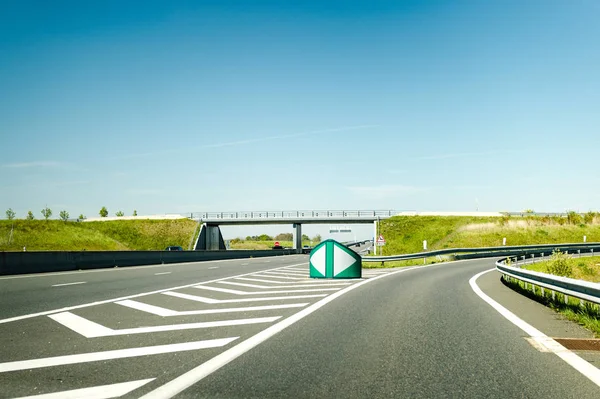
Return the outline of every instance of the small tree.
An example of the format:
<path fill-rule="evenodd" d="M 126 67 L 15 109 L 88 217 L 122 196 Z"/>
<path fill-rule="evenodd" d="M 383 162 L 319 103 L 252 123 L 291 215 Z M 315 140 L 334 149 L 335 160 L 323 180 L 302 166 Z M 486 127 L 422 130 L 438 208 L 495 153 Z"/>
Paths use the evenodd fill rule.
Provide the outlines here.
<path fill-rule="evenodd" d="M 262 235 L 258 236 L 258 241 L 272 241 L 273 239 L 272 237 L 266 234 L 260 234 Z"/>
<path fill-rule="evenodd" d="M 13 220 L 15 217 L 15 212 L 11 209 L 13 208 L 8 208 L 10 209 L 6 210 L 6 216 L 8 220 Z"/>
<path fill-rule="evenodd" d="M 133 216 L 139 216 L 137 214 L 137 210 L 134 210 L 133 212 Z"/>
<path fill-rule="evenodd" d="M 86 219 L 85 215 L 81 214 L 80 214 L 78 218 L 79 220 L 83 220 Z"/>
<path fill-rule="evenodd" d="M 46 207 L 41 211 L 41 212 L 45 220 L 48 220 L 52 215 L 52 210 L 50 208 Z"/>
<path fill-rule="evenodd" d="M 320 243 L 322 239 L 320 234 L 318 234 L 313 237 L 312 241 L 316 243 Z"/>
<path fill-rule="evenodd" d="M 124 216 L 124 213 L 122 211 L 118 211 L 114 214 L 118 217 L 120 217 Z"/>
<path fill-rule="evenodd" d="M 108 215 L 108 211 L 106 207 L 104 205 L 99 212 L 99 215 L 102 217 L 107 217 Z"/>
<path fill-rule="evenodd" d="M 65 223 L 68 219 L 69 217 L 69 213 L 66 210 L 62 210 L 59 215 L 61 220 L 63 220 Z"/>
<path fill-rule="evenodd" d="M 29 209 L 26 219 L 29 220 L 34 220 L 35 218 L 33 212 L 30 210 Z"/>
<path fill-rule="evenodd" d="M 310 241 L 310 240 L 309 236 L 305 235 L 307 234 L 302 234 L 302 241 Z"/>

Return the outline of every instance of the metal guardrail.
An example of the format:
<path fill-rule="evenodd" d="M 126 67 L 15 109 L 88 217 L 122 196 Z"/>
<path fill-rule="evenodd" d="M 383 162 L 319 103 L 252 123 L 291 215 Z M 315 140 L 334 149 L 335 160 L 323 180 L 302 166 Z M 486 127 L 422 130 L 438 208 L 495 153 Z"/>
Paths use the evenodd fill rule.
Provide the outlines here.
<path fill-rule="evenodd" d="M 555 250 L 559 250 L 563 252 L 575 251 L 588 252 L 596 250 L 600 250 L 600 243 L 567 243 L 563 244 L 547 244 L 535 245 L 513 246 L 487 247 L 471 248 L 456 248 L 439 250 L 409 254 L 386 256 L 367 256 L 363 257 L 363 262 L 380 262 L 419 259 L 443 255 L 464 254 L 469 254 L 470 258 L 502 256 L 524 256 L 542 254 L 549 254 Z"/>
<path fill-rule="evenodd" d="M 564 277 L 544 273 L 521 269 L 517 267 L 507 266 L 505 263 L 506 260 L 501 260 L 496 263 L 496 269 L 502 274 L 527 283 L 560 293 L 567 296 L 573 297 L 593 303 L 600 304 L 600 283 L 595 283 Z"/>
<path fill-rule="evenodd" d="M 385 218 L 393 216 L 401 211 L 392 210 L 298 210 L 294 211 L 239 211 L 217 212 L 193 212 L 189 215 L 191 219 L 211 220 L 242 220 L 265 219 L 322 218 L 330 218 L 334 219 L 345 218 L 362 218 L 369 219 L 378 217 Z"/>

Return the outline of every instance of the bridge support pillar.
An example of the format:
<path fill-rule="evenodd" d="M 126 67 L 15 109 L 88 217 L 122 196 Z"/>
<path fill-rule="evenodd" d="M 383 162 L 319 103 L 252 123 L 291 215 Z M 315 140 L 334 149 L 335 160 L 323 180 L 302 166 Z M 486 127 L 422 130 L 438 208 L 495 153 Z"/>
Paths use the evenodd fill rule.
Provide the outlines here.
<path fill-rule="evenodd" d="M 194 248 L 194 250 L 227 250 L 218 224 L 207 224 L 203 224 Z"/>
<path fill-rule="evenodd" d="M 302 233 L 301 224 L 295 223 L 297 224 L 293 224 L 293 248 L 297 254 L 301 254 L 302 252 Z"/>

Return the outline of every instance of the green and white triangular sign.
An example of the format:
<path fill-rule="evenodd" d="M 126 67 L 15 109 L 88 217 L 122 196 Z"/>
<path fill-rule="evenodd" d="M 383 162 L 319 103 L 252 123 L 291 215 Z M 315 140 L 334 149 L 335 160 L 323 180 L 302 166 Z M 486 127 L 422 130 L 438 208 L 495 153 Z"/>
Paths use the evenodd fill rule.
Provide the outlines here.
<path fill-rule="evenodd" d="M 334 240 L 326 240 L 315 247 L 311 253 L 310 260 L 310 277 L 317 278 L 360 278 L 362 271 L 362 260 L 359 255 L 342 244 Z"/>

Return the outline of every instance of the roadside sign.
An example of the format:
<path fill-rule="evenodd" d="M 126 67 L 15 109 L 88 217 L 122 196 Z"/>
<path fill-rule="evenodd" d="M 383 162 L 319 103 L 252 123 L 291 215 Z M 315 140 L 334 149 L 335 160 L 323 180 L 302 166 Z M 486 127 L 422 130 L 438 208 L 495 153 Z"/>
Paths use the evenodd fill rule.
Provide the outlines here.
<path fill-rule="evenodd" d="M 274 246 L 279 246 L 280 244 L 280 243 L 276 241 L 274 244 Z"/>
<path fill-rule="evenodd" d="M 384 235 L 379 235 L 378 240 L 377 238 L 376 245 L 379 246 L 384 246 L 386 242 L 383 236 Z"/>
<path fill-rule="evenodd" d="M 361 278 L 362 270 L 362 258 L 355 252 L 349 249 L 344 245 L 334 240 L 329 239 L 322 242 L 312 250 L 310 257 L 309 264 L 311 278 Z"/>

